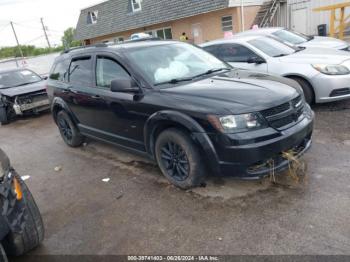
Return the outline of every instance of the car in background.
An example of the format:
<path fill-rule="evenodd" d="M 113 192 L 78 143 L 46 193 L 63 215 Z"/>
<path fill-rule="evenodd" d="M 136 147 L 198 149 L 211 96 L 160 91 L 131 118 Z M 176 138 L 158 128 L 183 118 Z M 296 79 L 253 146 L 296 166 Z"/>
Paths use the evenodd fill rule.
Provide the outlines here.
<path fill-rule="evenodd" d="M 12 256 L 18 256 L 26 253 L 39 245 L 42 241 L 44 237 L 44 226 L 40 212 L 30 191 L 25 183 L 13 168 L 7 155 L 0 149 L 0 261 L 7 261 L 7 255 Z"/>
<path fill-rule="evenodd" d="M 140 32 L 142 33 L 135 33 L 130 36 L 130 40 L 146 39 L 151 38 L 152 38 L 152 36 L 146 33 Z"/>
<path fill-rule="evenodd" d="M 293 79 L 298 82 L 303 89 L 305 98 L 308 103 L 322 103 L 346 99 L 350 99 L 350 53 L 328 48 L 310 48 L 289 46 L 282 42 L 271 37 L 261 36 L 243 36 L 230 39 L 217 40 L 200 45 L 203 49 L 211 53 L 220 59 L 228 63 L 234 67 L 266 73 L 276 74 Z"/>
<path fill-rule="evenodd" d="M 303 34 L 281 27 L 270 27 L 266 28 L 261 28 L 248 30 L 234 35 L 237 36 L 243 36 L 256 35 L 269 36 L 274 37 L 287 44 L 296 46 L 301 47 L 310 47 L 327 48 L 331 48 L 344 51 L 350 51 L 350 47 L 349 43 L 345 42 L 345 41 L 330 37 L 318 36 L 307 36 Z"/>
<path fill-rule="evenodd" d="M 0 71 L 0 124 L 7 124 L 13 117 L 20 116 L 27 114 L 37 113 L 49 109 L 49 103 L 46 91 L 46 77 L 42 77 L 31 70 L 27 69 L 14 69 L 10 70 Z"/>
<path fill-rule="evenodd" d="M 102 140 L 145 155 L 156 161 L 164 176 L 173 184 L 184 189 L 201 185 L 205 182 L 206 175 L 227 175 L 250 179 L 256 179 L 270 174 L 270 170 L 279 171 L 288 168 L 289 160 L 282 157 L 284 151 L 293 149 L 296 159 L 310 148 L 314 114 L 303 98 L 303 93 L 299 85 L 291 80 L 266 74 L 252 73 L 245 70 L 235 70 L 230 66 L 202 49 L 186 43 L 174 41 L 144 40 L 103 47 L 99 45 L 67 51 L 56 59 L 48 80 L 48 91 L 53 118 L 63 139 L 68 146 L 75 147 L 82 145 L 85 137 Z M 273 159 L 274 167 L 268 165 Z"/>

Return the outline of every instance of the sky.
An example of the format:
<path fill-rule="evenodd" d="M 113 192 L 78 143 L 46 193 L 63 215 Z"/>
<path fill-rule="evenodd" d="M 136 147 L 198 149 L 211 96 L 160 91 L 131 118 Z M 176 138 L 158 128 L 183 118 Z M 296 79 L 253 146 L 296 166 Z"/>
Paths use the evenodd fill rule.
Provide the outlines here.
<path fill-rule="evenodd" d="M 89 6 L 102 2 L 101 0 L 0 0 L 0 47 L 7 46 L 16 46 L 16 41 L 13 32 L 9 23 L 13 21 L 14 25 L 20 44 L 27 44 L 42 47 L 47 47 L 47 43 L 44 34 L 40 20 L 42 16 L 44 23 L 48 30 L 48 37 L 51 45 L 53 46 L 61 44 L 61 39 L 64 30 L 70 27 L 76 27 L 80 12 L 80 10 Z"/>

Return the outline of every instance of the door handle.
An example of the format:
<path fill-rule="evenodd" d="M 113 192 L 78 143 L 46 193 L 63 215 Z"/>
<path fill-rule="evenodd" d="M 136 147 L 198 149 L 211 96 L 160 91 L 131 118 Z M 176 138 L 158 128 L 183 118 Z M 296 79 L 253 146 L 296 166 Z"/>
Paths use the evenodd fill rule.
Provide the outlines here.
<path fill-rule="evenodd" d="M 97 95 L 93 95 L 92 97 L 91 95 L 91 98 L 96 99 L 101 99 L 101 96 Z"/>

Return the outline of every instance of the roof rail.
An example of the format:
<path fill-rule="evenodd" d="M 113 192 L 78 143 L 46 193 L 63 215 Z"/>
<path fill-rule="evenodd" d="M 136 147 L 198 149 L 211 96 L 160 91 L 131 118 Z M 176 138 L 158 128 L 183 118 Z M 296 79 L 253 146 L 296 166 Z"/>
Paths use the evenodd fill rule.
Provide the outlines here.
<path fill-rule="evenodd" d="M 91 45 L 87 45 L 75 47 L 70 48 L 65 50 L 61 52 L 61 54 L 68 53 L 72 51 L 82 49 L 96 47 L 108 47 L 109 45 L 105 43 L 96 43 L 98 44 Z"/>
<path fill-rule="evenodd" d="M 106 47 L 116 45 L 120 45 L 124 43 L 138 42 L 147 41 L 155 41 L 164 40 L 158 37 L 151 37 L 149 38 L 130 39 L 119 43 L 110 42 L 108 43 L 99 43 L 92 45 L 87 45 L 75 47 L 70 48 L 63 51 L 60 53 L 63 54 L 68 53 L 72 51 L 81 49 L 97 47 Z"/>

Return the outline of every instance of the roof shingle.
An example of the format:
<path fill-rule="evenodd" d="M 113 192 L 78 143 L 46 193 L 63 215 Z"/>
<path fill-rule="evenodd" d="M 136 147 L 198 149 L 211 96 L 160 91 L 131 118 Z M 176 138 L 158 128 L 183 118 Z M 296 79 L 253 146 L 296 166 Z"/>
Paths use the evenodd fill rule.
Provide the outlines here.
<path fill-rule="evenodd" d="M 110 0 L 82 10 L 78 21 L 76 33 L 76 39 L 81 40 L 93 38 L 105 35 L 148 26 L 160 23 L 179 19 L 226 8 L 227 8 L 229 0 L 142 0 L 142 10 L 137 12 L 132 12 L 130 0 Z M 94 11 L 98 10 L 98 19 L 96 24 L 87 24 L 87 18 L 88 12 Z"/>

